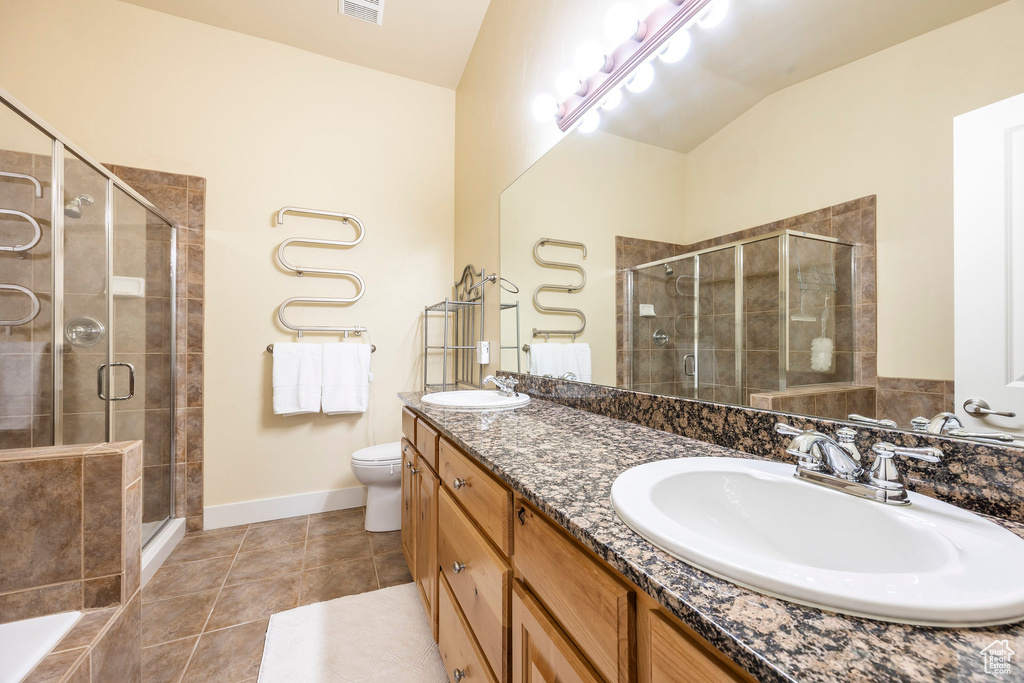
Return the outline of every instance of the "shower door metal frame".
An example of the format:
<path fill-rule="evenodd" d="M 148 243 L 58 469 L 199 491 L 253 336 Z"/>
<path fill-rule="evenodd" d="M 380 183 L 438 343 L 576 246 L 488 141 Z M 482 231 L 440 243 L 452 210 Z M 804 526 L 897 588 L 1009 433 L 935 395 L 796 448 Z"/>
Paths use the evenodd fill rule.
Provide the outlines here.
<path fill-rule="evenodd" d="M 169 502 L 169 519 L 175 518 L 176 459 L 177 306 L 177 237 L 180 226 L 151 202 L 89 155 L 4 89 L 0 87 L 0 101 L 20 117 L 52 140 L 51 201 L 52 320 L 53 344 L 53 372 L 52 411 L 54 446 L 64 445 L 63 423 L 64 271 L 64 215 L 63 211 L 65 151 L 69 151 L 81 161 L 105 178 L 107 201 L 104 218 L 107 249 L 105 268 L 107 277 L 108 351 L 107 386 L 112 387 L 109 363 L 113 358 L 113 188 L 117 188 L 169 225 L 170 231 L 170 348 L 169 451 L 171 468 Z M 108 441 L 112 438 L 113 418 L 111 404 L 107 399 L 105 409 L 105 435 Z"/>
<path fill-rule="evenodd" d="M 694 257 L 695 273 L 699 273 L 700 256 L 735 248 L 735 316 L 736 382 L 741 395 L 746 384 L 744 374 L 744 300 L 743 296 L 745 247 L 751 244 L 777 238 L 779 239 L 779 280 L 780 352 L 779 373 L 780 391 L 785 391 L 788 385 L 789 359 L 789 337 L 788 314 L 790 301 L 789 282 L 789 249 L 788 242 L 790 237 L 804 238 L 836 245 L 846 246 L 854 249 L 855 245 L 836 238 L 798 231 L 785 229 L 685 253 L 630 267 L 628 271 L 626 299 L 627 303 L 627 338 L 629 342 L 628 387 L 633 388 L 631 360 L 633 335 L 632 301 L 634 273 L 642 269 L 659 266 Z M 699 315 L 695 307 L 694 316 L 694 346 L 695 356 L 694 395 L 699 398 Z M 694 288 L 695 306 L 699 306 L 699 276 L 694 277 Z M 856 259 L 851 257 L 851 283 L 856 287 Z"/>

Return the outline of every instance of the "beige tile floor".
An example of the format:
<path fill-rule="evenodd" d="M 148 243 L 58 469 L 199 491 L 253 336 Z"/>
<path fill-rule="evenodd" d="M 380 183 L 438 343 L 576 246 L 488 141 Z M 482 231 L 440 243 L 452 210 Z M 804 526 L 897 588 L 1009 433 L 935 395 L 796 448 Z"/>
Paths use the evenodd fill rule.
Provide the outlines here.
<path fill-rule="evenodd" d="M 362 508 L 187 534 L 143 591 L 143 683 L 248 683 L 257 679 L 269 616 L 299 606 L 412 581 L 400 547 L 400 532 L 365 533 Z"/>

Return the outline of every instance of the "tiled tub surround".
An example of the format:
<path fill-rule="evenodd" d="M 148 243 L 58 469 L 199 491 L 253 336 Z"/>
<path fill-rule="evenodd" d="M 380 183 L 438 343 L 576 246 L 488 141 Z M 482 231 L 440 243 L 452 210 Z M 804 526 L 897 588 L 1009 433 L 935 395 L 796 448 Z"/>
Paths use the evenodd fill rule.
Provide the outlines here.
<path fill-rule="evenodd" d="M 765 681 L 939 681 L 991 681 L 979 652 L 997 639 L 1024 643 L 1024 624 L 985 629 L 932 629 L 865 620 L 804 607 L 752 592 L 699 571 L 648 544 L 617 518 L 610 502 L 610 486 L 621 471 L 640 464 L 669 458 L 703 456 L 750 457 L 735 450 L 538 399 L 517 410 L 483 414 L 439 410 L 421 405 L 418 394 L 403 394 L 402 399 L 454 442 L 706 639 L 758 679 Z M 733 432 L 750 428 L 721 413 L 704 417 L 709 422 L 730 422 Z M 999 523 L 1024 538 L 1024 524 L 996 519 Z M 1024 681 L 1024 667 L 1015 667 L 1003 680 Z M 1021 476 L 1021 452 L 1011 451 L 1016 457 L 1006 464 Z M 1015 497 L 1018 513 L 1024 491 L 1018 479 Z M 955 457 L 941 468 L 957 468 L 960 460 Z M 637 406 L 637 412 L 659 409 Z M 593 398 L 611 404 L 611 397 Z M 665 397 L 637 396 L 644 400 Z"/>
<path fill-rule="evenodd" d="M 151 202 L 178 225 L 177 243 L 176 340 L 175 358 L 176 366 L 176 452 L 174 477 L 175 517 L 185 517 L 188 531 L 200 531 L 203 526 L 203 383 L 204 379 L 203 360 L 205 281 L 205 213 L 206 179 L 199 177 L 108 164 L 107 168 Z M 171 476 L 167 465 L 157 456 L 146 460 L 147 520 L 156 519 L 160 510 L 166 510 L 166 503 L 161 497 L 169 491 L 164 477 Z M 147 422 L 146 438 L 166 438 L 162 432 L 151 432 Z"/>
<path fill-rule="evenodd" d="M 104 683 L 110 681 L 138 681 L 141 675 L 141 606 L 140 583 L 142 488 L 142 443 L 128 442 L 0 451 L 0 560 L 0 622 L 10 622 L 64 611 L 85 610 L 84 616 L 25 680 L 30 683 L 65 681 Z"/>

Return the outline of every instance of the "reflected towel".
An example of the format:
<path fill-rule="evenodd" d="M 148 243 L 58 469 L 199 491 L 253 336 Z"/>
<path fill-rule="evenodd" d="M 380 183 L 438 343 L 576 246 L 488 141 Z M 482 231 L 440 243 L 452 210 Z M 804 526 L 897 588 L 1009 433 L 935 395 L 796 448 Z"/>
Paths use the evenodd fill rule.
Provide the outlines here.
<path fill-rule="evenodd" d="M 559 377 L 565 372 L 565 344 L 553 343 L 532 343 L 530 347 L 529 360 L 529 371 L 531 375 Z"/>
<path fill-rule="evenodd" d="M 275 343 L 273 354 L 273 408 L 275 414 L 286 416 L 319 412 L 322 392 L 322 344 Z"/>
<path fill-rule="evenodd" d="M 324 413 L 330 415 L 367 412 L 369 400 L 369 390 L 371 349 L 369 344 L 357 343 L 328 343 L 323 345 L 323 379 L 322 408 Z"/>
<path fill-rule="evenodd" d="M 571 372 L 575 374 L 578 381 L 592 383 L 591 350 L 589 344 L 585 343 L 572 343 L 564 344 L 564 358 L 565 372 Z"/>

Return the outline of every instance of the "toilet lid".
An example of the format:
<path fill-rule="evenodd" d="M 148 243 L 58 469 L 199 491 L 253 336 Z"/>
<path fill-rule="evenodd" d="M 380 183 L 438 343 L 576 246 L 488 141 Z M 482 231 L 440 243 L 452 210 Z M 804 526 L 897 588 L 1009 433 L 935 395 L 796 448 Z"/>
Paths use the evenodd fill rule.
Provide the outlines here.
<path fill-rule="evenodd" d="M 364 448 L 360 449 L 353 453 L 352 458 L 352 462 L 380 464 L 391 462 L 401 462 L 401 442 L 393 442 Z"/>

